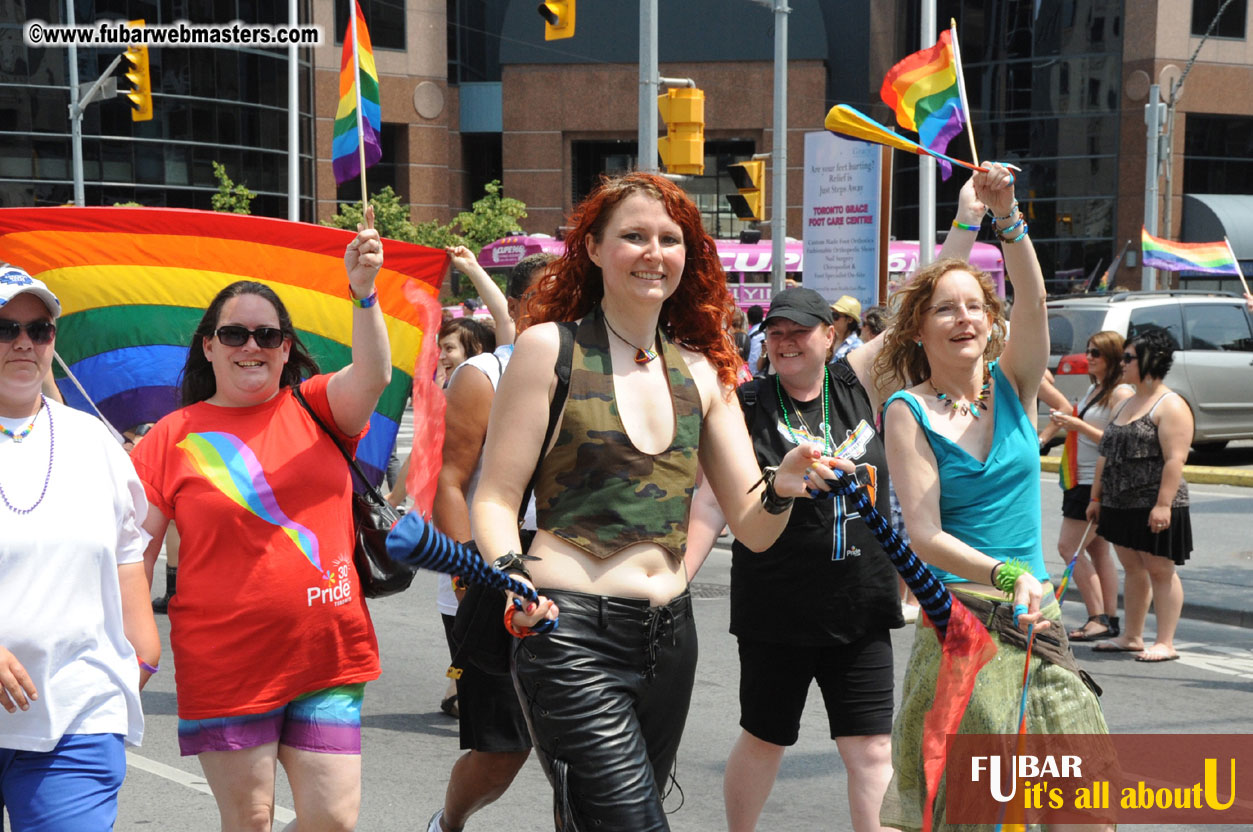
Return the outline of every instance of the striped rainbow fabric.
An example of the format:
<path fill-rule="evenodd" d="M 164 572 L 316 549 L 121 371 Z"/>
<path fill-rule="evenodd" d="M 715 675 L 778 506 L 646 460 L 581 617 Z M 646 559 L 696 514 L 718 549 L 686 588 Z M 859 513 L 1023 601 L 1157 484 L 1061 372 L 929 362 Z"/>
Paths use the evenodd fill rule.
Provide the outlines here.
<path fill-rule="evenodd" d="M 351 310 L 342 253 L 355 234 L 345 230 L 254 216 L 175 209 L 86 207 L 0 208 L 0 260 L 10 261 L 47 283 L 62 302 L 63 314 L 58 323 L 57 351 L 107 419 L 120 431 L 161 417 L 179 407 L 180 376 L 193 334 L 208 305 L 220 289 L 239 279 L 257 280 L 272 287 L 287 306 L 302 341 L 325 372 L 339 369 L 351 361 Z M 440 311 L 436 297 L 448 259 L 440 250 L 387 240 L 385 265 L 375 281 L 392 348 L 393 375 L 371 419 L 369 432 L 358 448 L 358 458 L 373 483 L 379 483 L 394 445 L 420 353 L 432 370 Z M 56 366 L 59 387 L 68 405 L 92 412 L 85 399 Z"/>
<path fill-rule="evenodd" d="M 339 88 L 339 100 L 334 123 L 332 146 L 332 166 L 337 185 L 358 177 L 361 172 L 359 150 L 359 144 L 364 133 L 365 164 L 367 168 L 378 162 L 382 155 L 380 142 L 381 118 L 378 75 L 368 31 L 359 2 L 353 0 L 353 16 L 344 35 Z"/>
<path fill-rule="evenodd" d="M 952 138 L 960 134 L 967 118 L 962 106 L 951 32 L 946 29 L 940 35 L 935 45 L 910 55 L 894 65 L 885 77 L 880 92 L 882 100 L 894 111 L 899 125 L 919 134 L 919 144 L 943 154 Z M 941 156 L 937 156 L 945 180 L 951 175 L 951 165 Z"/>
<path fill-rule="evenodd" d="M 1174 242 L 1151 235 L 1142 227 L 1143 266 L 1169 271 L 1193 271 L 1202 273 L 1240 275 L 1240 268 L 1226 241 L 1195 243 Z"/>

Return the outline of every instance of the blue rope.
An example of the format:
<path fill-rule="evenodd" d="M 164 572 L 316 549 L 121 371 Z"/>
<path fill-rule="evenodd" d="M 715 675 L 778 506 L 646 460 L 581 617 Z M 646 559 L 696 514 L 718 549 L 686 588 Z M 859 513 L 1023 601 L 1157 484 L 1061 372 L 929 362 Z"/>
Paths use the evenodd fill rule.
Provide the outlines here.
<path fill-rule="evenodd" d="M 946 635 L 953 599 L 948 590 L 929 568 L 891 527 L 890 523 L 873 507 L 866 491 L 853 476 L 840 472 L 835 479 L 825 480 L 832 490 L 828 493 L 812 489 L 809 493 L 816 499 L 844 496 L 851 500 L 855 511 L 861 516 L 883 548 L 889 559 L 902 577 L 935 627 L 941 641 Z"/>
<path fill-rule="evenodd" d="M 410 563 L 427 570 L 459 576 L 467 582 L 476 583 L 504 592 L 511 592 L 538 604 L 539 597 L 533 588 L 486 564 L 477 552 L 453 540 L 430 524 L 416 511 L 402 517 L 389 534 L 387 540 L 388 555 L 397 562 Z M 530 629 L 543 634 L 557 628 L 557 619 L 543 619 Z"/>

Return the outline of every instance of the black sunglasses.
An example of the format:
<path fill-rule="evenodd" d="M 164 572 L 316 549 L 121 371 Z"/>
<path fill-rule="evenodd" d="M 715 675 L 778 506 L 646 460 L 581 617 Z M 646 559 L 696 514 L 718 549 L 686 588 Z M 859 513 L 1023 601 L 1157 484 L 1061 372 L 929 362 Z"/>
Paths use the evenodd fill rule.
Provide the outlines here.
<path fill-rule="evenodd" d="M 1124 353 L 1121 360 L 1123 364 L 1129 364 L 1137 360 L 1137 358 L 1135 354 Z"/>
<path fill-rule="evenodd" d="M 44 345 L 52 342 L 56 332 L 56 325 L 50 321 L 44 320 L 31 321 L 24 324 L 17 321 L 6 319 L 0 319 L 0 343 L 10 343 L 16 341 L 23 328 L 34 344 Z"/>
<path fill-rule="evenodd" d="M 1101 352 L 1096 349 L 1087 349 L 1086 355 L 1090 358 L 1098 358 L 1102 356 Z"/>
<path fill-rule="evenodd" d="M 273 349 L 279 347 L 283 342 L 285 335 L 281 329 L 269 327 L 260 327 L 252 331 L 240 325 L 225 325 L 217 329 L 215 334 L 220 343 L 228 347 L 239 347 L 245 345 L 251 336 L 259 348 L 266 349 Z"/>

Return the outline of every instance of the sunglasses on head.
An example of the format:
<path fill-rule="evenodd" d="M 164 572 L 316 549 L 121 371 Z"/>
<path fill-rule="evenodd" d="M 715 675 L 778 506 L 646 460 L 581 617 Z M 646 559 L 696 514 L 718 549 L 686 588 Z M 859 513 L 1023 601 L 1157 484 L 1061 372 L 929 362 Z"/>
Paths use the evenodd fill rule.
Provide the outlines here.
<path fill-rule="evenodd" d="M 283 343 L 285 336 L 281 329 L 270 327 L 260 327 L 252 331 L 240 325 L 226 325 L 218 328 L 215 334 L 220 343 L 228 347 L 237 347 L 244 346 L 250 337 L 254 340 L 258 347 L 264 349 L 273 349 L 279 347 Z"/>
<path fill-rule="evenodd" d="M 31 321 L 24 324 L 17 321 L 6 319 L 0 319 L 0 343 L 8 343 L 16 341 L 23 328 L 33 343 L 41 345 L 51 343 L 56 333 L 56 325 L 50 321 L 44 320 Z"/>

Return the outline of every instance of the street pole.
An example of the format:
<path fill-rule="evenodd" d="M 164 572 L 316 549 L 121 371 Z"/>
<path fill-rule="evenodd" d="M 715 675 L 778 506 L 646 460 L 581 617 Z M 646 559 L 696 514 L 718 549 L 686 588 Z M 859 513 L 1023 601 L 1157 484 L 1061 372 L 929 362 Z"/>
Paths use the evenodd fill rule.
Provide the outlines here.
<path fill-rule="evenodd" d="M 1146 153 L 1144 226 L 1150 235 L 1158 235 L 1159 159 L 1159 144 L 1161 133 L 1161 123 L 1164 106 L 1160 100 L 1160 86 L 1154 83 L 1149 89 L 1148 102 L 1145 107 L 1145 119 L 1147 130 Z M 1142 266 L 1142 291 L 1150 291 L 1156 289 L 1156 269 Z"/>
<path fill-rule="evenodd" d="M 637 170 L 655 172 L 658 168 L 657 134 L 658 130 L 658 110 L 657 99 L 659 87 L 658 54 L 657 43 L 658 37 L 657 0 L 640 0 L 640 24 L 638 142 Z"/>
<path fill-rule="evenodd" d="M 73 199 L 75 206 L 85 206 L 85 193 L 82 148 L 81 117 L 82 113 L 78 103 L 79 94 L 78 85 L 77 46 L 71 41 L 68 52 L 69 86 L 70 97 L 69 114 L 71 122 L 72 150 Z M 66 0 L 66 22 L 69 27 L 75 27 L 74 0 Z"/>
<path fill-rule="evenodd" d="M 772 184 L 771 236 L 772 242 L 772 298 L 784 290 L 787 216 L 787 49 L 788 15 L 790 11 L 785 0 L 775 0 L 774 9 L 775 20 L 773 113 Z"/>
<path fill-rule="evenodd" d="M 299 108 L 297 46 L 292 42 L 288 47 L 288 117 L 287 121 L 289 149 L 287 163 L 289 200 L 288 207 L 288 221 L 299 221 L 300 215 L 299 196 L 300 192 L 299 171 Z M 289 22 L 293 30 L 299 25 L 297 0 L 289 0 L 288 4 Z"/>
<path fill-rule="evenodd" d="M 930 156 L 920 156 L 919 161 L 919 238 L 918 267 L 920 268 L 934 261 L 936 219 L 935 193 L 936 185 L 936 161 Z M 936 0 L 923 0 L 920 11 L 921 33 L 921 48 L 926 49 L 932 47 L 936 42 Z"/>

